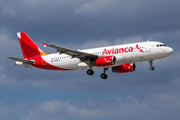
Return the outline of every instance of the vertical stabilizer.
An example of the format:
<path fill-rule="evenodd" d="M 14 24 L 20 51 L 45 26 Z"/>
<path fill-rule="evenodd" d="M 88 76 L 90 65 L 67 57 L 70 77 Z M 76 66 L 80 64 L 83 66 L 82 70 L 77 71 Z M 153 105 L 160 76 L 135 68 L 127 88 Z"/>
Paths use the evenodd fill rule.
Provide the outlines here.
<path fill-rule="evenodd" d="M 17 33 L 17 34 L 21 48 L 24 59 L 26 59 L 40 55 L 42 56 L 43 55 L 48 55 L 41 50 L 40 49 L 30 38 L 25 32 L 21 32 Z"/>

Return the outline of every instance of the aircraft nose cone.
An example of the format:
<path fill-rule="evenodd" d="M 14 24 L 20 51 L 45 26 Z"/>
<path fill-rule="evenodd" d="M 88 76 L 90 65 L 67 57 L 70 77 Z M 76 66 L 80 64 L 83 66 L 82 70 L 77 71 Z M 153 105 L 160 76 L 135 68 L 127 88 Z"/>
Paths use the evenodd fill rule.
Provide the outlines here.
<path fill-rule="evenodd" d="M 173 54 L 173 49 L 169 47 L 168 50 L 168 52 L 170 55 Z"/>

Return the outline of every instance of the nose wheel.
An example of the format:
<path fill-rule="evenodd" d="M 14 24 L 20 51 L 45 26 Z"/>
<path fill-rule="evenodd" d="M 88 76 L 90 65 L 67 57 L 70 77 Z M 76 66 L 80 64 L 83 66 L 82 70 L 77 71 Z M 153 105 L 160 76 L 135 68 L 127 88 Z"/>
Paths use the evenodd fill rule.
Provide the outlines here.
<path fill-rule="evenodd" d="M 154 67 L 152 66 L 151 65 L 150 70 L 154 70 Z"/>
<path fill-rule="evenodd" d="M 154 60 L 150 61 L 149 60 L 150 66 L 150 70 L 154 70 L 155 69 L 152 65 L 153 63 L 152 64 L 153 61 Z"/>

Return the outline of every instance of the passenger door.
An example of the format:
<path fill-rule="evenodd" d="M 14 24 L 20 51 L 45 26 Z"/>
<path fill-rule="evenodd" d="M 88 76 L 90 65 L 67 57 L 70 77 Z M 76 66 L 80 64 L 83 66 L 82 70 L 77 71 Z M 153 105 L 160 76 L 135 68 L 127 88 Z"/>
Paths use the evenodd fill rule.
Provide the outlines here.
<path fill-rule="evenodd" d="M 149 41 L 145 43 L 145 52 L 151 52 L 151 43 Z"/>

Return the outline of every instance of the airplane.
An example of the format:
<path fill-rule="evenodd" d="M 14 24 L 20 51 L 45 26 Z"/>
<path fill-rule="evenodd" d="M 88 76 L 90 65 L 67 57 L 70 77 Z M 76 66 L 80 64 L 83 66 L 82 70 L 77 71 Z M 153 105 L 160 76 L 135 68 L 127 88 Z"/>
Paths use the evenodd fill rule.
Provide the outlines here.
<path fill-rule="evenodd" d="M 18 32 L 17 34 L 21 48 L 24 59 L 13 57 L 6 57 L 8 58 L 16 61 L 15 64 L 16 65 L 33 68 L 36 68 L 48 70 L 55 70 L 62 71 L 82 69 L 88 69 L 87 72 L 88 75 L 93 75 L 94 73 L 93 69 L 99 68 L 103 68 L 103 73 L 99 76 L 103 79 L 107 79 L 107 75 L 105 72 L 109 69 L 107 68 L 112 68 L 112 72 L 117 73 L 126 73 L 135 71 L 136 67 L 135 61 L 136 62 L 149 61 L 150 65 L 150 70 L 154 70 L 153 64 L 153 60 L 164 58 L 173 54 L 173 49 L 167 46 L 163 43 L 154 41 L 140 42 L 136 43 L 119 45 L 100 47 L 101 48 L 96 48 L 81 50 L 75 50 L 63 47 L 58 46 L 56 45 L 43 43 L 45 48 L 47 46 L 55 49 L 59 53 L 50 54 L 44 53 L 31 39 L 25 32 Z"/>

